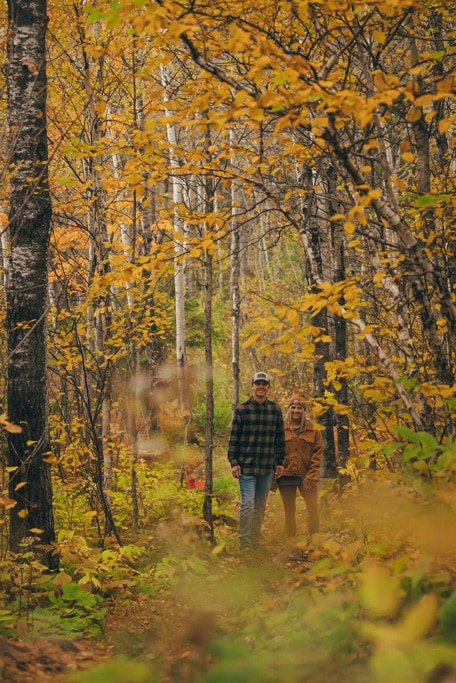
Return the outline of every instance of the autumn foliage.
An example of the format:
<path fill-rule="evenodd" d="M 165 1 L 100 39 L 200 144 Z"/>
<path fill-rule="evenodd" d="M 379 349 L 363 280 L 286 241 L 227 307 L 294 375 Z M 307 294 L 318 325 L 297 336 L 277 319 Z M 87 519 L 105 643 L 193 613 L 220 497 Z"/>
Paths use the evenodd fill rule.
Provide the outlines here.
<path fill-rule="evenodd" d="M 208 590 L 201 630 L 174 680 L 192 680 L 190 660 L 206 682 L 240 678 L 251 681 L 305 680 L 337 680 L 340 666 L 349 680 L 445 681 L 442 667 L 456 667 L 454 572 L 456 366 L 455 3 L 432 0 L 261 0 L 254 2 L 235 0 L 123 0 L 119 2 L 49 3 L 47 41 L 47 130 L 52 223 L 48 279 L 47 336 L 50 445 L 43 460 L 52 472 L 57 540 L 46 548 L 62 561 L 59 584 L 44 583 L 52 598 L 53 615 L 71 607 L 79 629 L 94 635 L 105 617 L 100 596 L 146 594 L 145 583 L 198 611 L 198 597 Z M 284 594 L 270 596 L 266 587 L 250 613 L 235 591 L 237 491 L 230 480 L 225 453 L 232 405 L 249 393 L 251 372 L 262 367 L 272 373 L 274 398 L 281 403 L 291 388 L 302 387 L 308 396 L 308 408 L 322 430 L 325 444 L 322 492 L 324 533 L 314 541 L 305 567 L 286 566 L 278 502 L 271 500 L 267 533 L 274 573 L 286 572 Z M 10 150 L 2 151 L 2 297 L 7 301 L 11 226 L 8 221 L 12 171 Z M 27 505 L 5 481 L 17 471 L 4 457 L 2 572 L 8 575 L 8 514 L 29 516 Z M 8 334 L 0 333 L 2 394 L 7 397 Z M 14 570 L 1 600 L 23 595 L 23 573 Z M 22 433 L 5 409 L 0 425 L 6 438 Z M 246 602 L 255 600 L 256 569 L 246 571 Z M 228 582 L 236 605 L 217 593 L 215 579 Z M 42 530 L 32 527 L 24 552 L 39 544 Z M 28 559 L 32 586 L 42 569 Z M 16 629 L 14 610 L 5 617 L 8 629 Z M 15 327 L 27 339 L 32 321 Z M 214 415 L 206 400 L 213 379 Z M 213 606 L 228 622 L 213 624 Z M 0 39 L 5 46 L 7 19 L 3 19 Z M 77 587 L 91 586 L 88 599 Z M 6 98 L 0 110 L 6 126 Z M 182 619 L 191 631 L 191 614 Z"/>

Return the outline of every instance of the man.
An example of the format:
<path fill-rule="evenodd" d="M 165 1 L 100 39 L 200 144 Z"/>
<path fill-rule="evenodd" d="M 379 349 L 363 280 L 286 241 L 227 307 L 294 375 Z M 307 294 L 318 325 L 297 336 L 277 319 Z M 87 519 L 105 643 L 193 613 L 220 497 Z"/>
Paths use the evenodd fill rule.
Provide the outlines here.
<path fill-rule="evenodd" d="M 285 440 L 283 416 L 279 406 L 267 398 L 270 388 L 270 378 L 267 372 L 255 372 L 252 381 L 252 395 L 248 400 L 237 407 L 234 414 L 228 448 L 228 458 L 230 462 L 232 474 L 239 482 L 241 501 L 239 527 L 240 545 L 242 550 L 255 548 L 259 545 L 261 530 L 265 512 L 267 499 L 274 473 L 277 478 L 283 474 L 283 462 L 285 455 Z"/>

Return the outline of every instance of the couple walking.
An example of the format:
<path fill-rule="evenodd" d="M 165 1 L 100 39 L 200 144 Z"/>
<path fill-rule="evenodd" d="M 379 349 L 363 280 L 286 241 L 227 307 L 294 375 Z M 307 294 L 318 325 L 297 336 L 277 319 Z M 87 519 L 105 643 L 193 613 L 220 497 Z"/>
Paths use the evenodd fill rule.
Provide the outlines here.
<path fill-rule="evenodd" d="M 284 421 L 280 407 L 268 398 L 270 387 L 270 378 L 267 372 L 256 372 L 252 380 L 252 397 L 237 407 L 233 417 L 228 449 L 228 453 L 232 474 L 239 482 L 241 501 L 239 531 L 241 549 L 254 548 L 259 545 L 261 531 L 269 489 L 278 487 L 283 504 L 287 537 L 296 536 L 296 496 L 299 491 L 307 506 L 309 531 L 311 535 L 319 531 L 318 486 L 320 465 L 322 460 L 322 432 L 315 430 L 306 413 L 305 397 L 301 391 L 294 391 L 288 401 L 286 417 Z"/>

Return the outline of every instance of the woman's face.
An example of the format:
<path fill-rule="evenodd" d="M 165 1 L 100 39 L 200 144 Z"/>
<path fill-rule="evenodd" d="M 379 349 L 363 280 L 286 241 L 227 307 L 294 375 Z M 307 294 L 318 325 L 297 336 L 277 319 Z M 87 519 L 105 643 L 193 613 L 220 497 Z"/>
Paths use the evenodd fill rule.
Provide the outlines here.
<path fill-rule="evenodd" d="M 292 404 L 290 410 L 291 412 L 291 416 L 293 420 L 301 420 L 304 411 L 302 406 L 299 404 Z"/>

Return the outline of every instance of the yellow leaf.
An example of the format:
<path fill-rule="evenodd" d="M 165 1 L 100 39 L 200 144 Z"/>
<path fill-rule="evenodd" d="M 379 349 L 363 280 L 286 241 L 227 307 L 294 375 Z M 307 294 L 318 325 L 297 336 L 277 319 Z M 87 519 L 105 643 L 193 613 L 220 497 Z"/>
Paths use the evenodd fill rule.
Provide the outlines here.
<path fill-rule="evenodd" d="M 22 428 L 19 426 L 12 423 L 8 420 L 7 415 L 6 413 L 2 413 L 0 416 L 0 426 L 10 433 L 18 433 L 22 432 Z"/>
<path fill-rule="evenodd" d="M 343 225 L 343 227 L 346 233 L 350 235 L 354 234 L 356 227 L 353 222 L 349 221 L 346 221 Z"/>
<path fill-rule="evenodd" d="M 219 543 L 211 550 L 211 555 L 216 556 L 217 556 L 225 550 L 226 546 L 227 545 L 223 542 Z"/>
<path fill-rule="evenodd" d="M 261 340 L 261 334 L 253 334 L 242 344 L 243 348 L 246 348 L 256 343 Z"/>
<path fill-rule="evenodd" d="M 391 617 L 395 615 L 400 605 L 402 595 L 398 587 L 397 580 L 390 576 L 386 569 L 376 564 L 374 564 L 367 568 L 362 578 L 362 585 L 360 591 L 360 595 L 363 603 L 366 608 L 371 610 L 376 616 L 383 617 Z"/>
<path fill-rule="evenodd" d="M 32 533 L 40 534 L 44 533 L 44 530 L 37 528 L 34 527 L 29 530 Z"/>
<path fill-rule="evenodd" d="M 379 30 L 373 30 L 372 35 L 373 39 L 378 43 L 382 45 L 384 45 L 386 41 L 386 37 L 385 33 Z"/>
<path fill-rule="evenodd" d="M 381 71 L 377 70 L 372 73 L 374 84 L 377 90 L 381 91 L 387 88 L 388 87 L 384 75 Z"/>
<path fill-rule="evenodd" d="M 274 132 L 276 135 L 289 126 L 291 122 L 291 118 L 289 114 L 284 116 L 280 116 L 277 120 L 275 127 L 275 131 Z"/>
<path fill-rule="evenodd" d="M 298 325 L 300 321 L 300 319 L 299 315 L 297 311 L 293 309 L 288 309 L 286 313 L 286 317 L 290 324 L 294 325 Z"/>
<path fill-rule="evenodd" d="M 28 514 L 28 510 L 26 509 L 22 509 L 17 513 L 18 517 L 23 518 L 25 518 Z"/>
<path fill-rule="evenodd" d="M 382 195 L 382 191 L 379 189 L 374 189 L 370 191 L 369 190 L 368 196 L 374 199 L 380 198 Z"/>
<path fill-rule="evenodd" d="M 427 95 L 422 95 L 418 97 L 415 101 L 415 106 L 420 107 L 426 106 L 432 103 L 437 99 L 438 99 L 438 96 L 429 94 L 425 94 Z"/>
<path fill-rule="evenodd" d="M 455 395 L 456 391 L 456 384 L 451 387 L 443 385 L 438 386 L 440 390 L 440 394 L 443 398 L 447 398 Z"/>
<path fill-rule="evenodd" d="M 328 124 L 328 117 L 326 116 L 320 116 L 322 115 L 315 117 L 312 122 L 313 127 L 314 126 L 318 126 L 322 128 L 325 128 Z"/>
<path fill-rule="evenodd" d="M 284 97 L 275 92 L 270 90 L 266 90 L 258 99 L 258 105 L 263 108 L 274 107 L 280 107 L 284 106 Z"/>
<path fill-rule="evenodd" d="M 95 109 L 99 115 L 104 115 L 106 111 L 106 102 L 100 100 L 95 103 Z"/>
<path fill-rule="evenodd" d="M 415 122 L 419 120 L 421 118 L 422 114 L 421 110 L 419 109 L 420 108 L 412 107 L 405 117 L 407 121 L 411 122 Z"/>
<path fill-rule="evenodd" d="M 49 464 L 58 464 L 59 461 L 58 458 L 52 455 L 53 456 L 51 456 L 44 458 L 43 457 L 43 462 L 45 462 Z"/>
<path fill-rule="evenodd" d="M 397 186 L 401 191 L 405 190 L 406 186 L 405 182 L 400 178 L 396 176 L 392 176 L 391 179 L 392 183 Z"/>
<path fill-rule="evenodd" d="M 0 507 L 6 508 L 5 509 L 5 510 L 9 510 L 17 505 L 17 501 L 16 501 L 12 499 L 7 496 L 4 496 L 0 497 Z"/>
<path fill-rule="evenodd" d="M 354 115 L 357 121 L 361 127 L 365 127 L 371 122 L 373 117 L 373 113 L 367 109 L 363 108 L 359 108 L 354 111 Z"/>
<path fill-rule="evenodd" d="M 255 121 L 259 122 L 263 121 L 265 116 L 263 108 L 255 107 L 250 110 L 250 118 Z"/>
<path fill-rule="evenodd" d="M 27 482 L 23 481 L 24 482 L 21 482 L 16 485 L 14 490 L 17 491 L 24 487 L 24 485 L 25 487 Z"/>
<path fill-rule="evenodd" d="M 439 121 L 438 126 L 438 130 L 440 134 L 444 134 L 453 124 L 455 122 L 451 119 L 443 119 Z"/>
<path fill-rule="evenodd" d="M 426 594 L 421 599 L 406 616 L 400 628 L 401 632 L 408 638 L 412 640 L 416 640 L 426 635 L 435 624 L 438 613 L 438 604 L 435 595 L 431 594 Z"/>
<path fill-rule="evenodd" d="M 409 152 L 406 152 L 401 155 L 403 160 L 406 162 L 412 162 L 414 159 L 415 158 L 413 153 Z"/>

